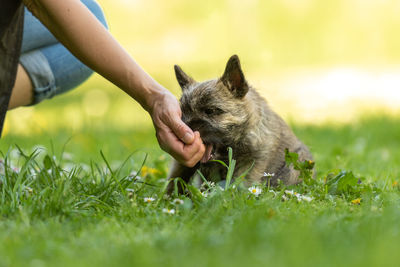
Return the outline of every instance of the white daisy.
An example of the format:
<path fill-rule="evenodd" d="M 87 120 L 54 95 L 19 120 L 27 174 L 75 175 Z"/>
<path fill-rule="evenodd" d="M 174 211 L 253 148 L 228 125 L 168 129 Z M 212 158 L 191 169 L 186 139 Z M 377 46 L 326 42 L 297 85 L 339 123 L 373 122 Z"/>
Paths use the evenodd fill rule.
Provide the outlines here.
<path fill-rule="evenodd" d="M 262 176 L 267 177 L 271 177 L 275 176 L 275 173 L 264 172 L 264 175 Z"/>
<path fill-rule="evenodd" d="M 175 209 L 171 209 L 163 208 L 162 212 L 167 214 L 171 215 L 175 214 Z"/>
<path fill-rule="evenodd" d="M 173 200 L 173 204 L 179 205 L 183 205 L 184 203 L 185 202 L 181 199 L 179 199 L 177 198 Z"/>
<path fill-rule="evenodd" d="M 128 179 L 129 181 L 136 180 L 134 181 L 138 181 L 142 180 L 142 176 L 141 178 L 136 171 L 133 171 L 129 174 Z"/>
<path fill-rule="evenodd" d="M 144 200 L 144 202 L 149 203 L 153 202 L 154 200 L 155 202 L 155 198 L 151 197 L 145 197 Z"/>
<path fill-rule="evenodd" d="M 251 192 L 249 193 L 251 193 L 257 197 L 262 193 L 262 189 L 258 187 L 254 186 L 251 187 L 247 189 Z"/>
<path fill-rule="evenodd" d="M 130 200 L 132 200 L 132 199 L 134 195 L 134 190 L 130 188 L 126 188 L 127 193 L 128 191 L 127 195 Z"/>
<path fill-rule="evenodd" d="M 285 190 L 284 193 L 288 195 L 292 195 L 290 196 L 297 194 L 293 191 L 295 190 Z"/>
<path fill-rule="evenodd" d="M 313 199 L 313 197 L 307 196 L 302 196 L 301 199 L 307 201 L 307 202 L 311 202 Z"/>
<path fill-rule="evenodd" d="M 25 187 L 26 191 L 30 194 L 34 193 L 33 192 L 33 189 L 29 187 Z"/>
<path fill-rule="evenodd" d="M 304 196 L 296 192 L 294 192 L 294 196 L 296 197 L 299 202 L 300 202 L 304 199 L 301 198 Z"/>

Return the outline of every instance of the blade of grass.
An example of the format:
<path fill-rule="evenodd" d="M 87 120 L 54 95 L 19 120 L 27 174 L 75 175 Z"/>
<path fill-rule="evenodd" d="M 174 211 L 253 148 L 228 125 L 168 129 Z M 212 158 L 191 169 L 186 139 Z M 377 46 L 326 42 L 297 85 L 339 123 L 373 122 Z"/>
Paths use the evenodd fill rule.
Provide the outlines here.
<path fill-rule="evenodd" d="M 233 152 L 231 147 L 228 147 L 228 153 L 229 163 L 228 170 L 226 178 L 225 190 L 227 190 L 229 187 L 232 179 L 236 164 L 236 160 L 233 159 Z"/>

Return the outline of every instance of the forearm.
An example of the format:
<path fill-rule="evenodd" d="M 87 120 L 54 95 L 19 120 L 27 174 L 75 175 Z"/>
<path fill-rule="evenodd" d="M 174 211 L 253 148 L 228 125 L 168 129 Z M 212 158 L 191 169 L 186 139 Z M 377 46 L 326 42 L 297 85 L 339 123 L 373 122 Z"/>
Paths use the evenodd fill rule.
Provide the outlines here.
<path fill-rule="evenodd" d="M 167 91 L 147 74 L 129 55 L 80 1 L 76 0 L 24 0 L 24 3 L 33 14 L 53 33 L 55 37 L 73 53 L 78 58 L 88 66 L 123 90 L 140 103 L 146 110 L 150 110 L 154 100 L 159 95 Z"/>

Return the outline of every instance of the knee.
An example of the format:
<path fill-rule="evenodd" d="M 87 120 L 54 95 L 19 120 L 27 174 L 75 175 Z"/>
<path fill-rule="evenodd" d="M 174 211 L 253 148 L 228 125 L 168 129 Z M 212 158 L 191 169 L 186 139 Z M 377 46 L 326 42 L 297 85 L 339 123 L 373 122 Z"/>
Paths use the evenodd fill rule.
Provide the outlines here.
<path fill-rule="evenodd" d="M 23 0 L 23 3 L 26 8 L 33 14 L 36 16 L 38 16 L 38 13 L 40 9 L 40 5 L 37 0 Z"/>

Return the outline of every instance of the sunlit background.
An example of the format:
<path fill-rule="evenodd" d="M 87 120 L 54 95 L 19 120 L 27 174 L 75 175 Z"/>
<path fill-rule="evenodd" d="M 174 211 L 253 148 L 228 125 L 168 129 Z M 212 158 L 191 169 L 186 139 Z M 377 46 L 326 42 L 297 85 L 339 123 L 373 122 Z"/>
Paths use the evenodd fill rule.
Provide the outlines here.
<path fill-rule="evenodd" d="M 107 17 L 111 32 L 140 64 L 162 84 L 178 96 L 180 92 L 173 71 L 173 65 L 178 64 L 188 73 L 198 80 L 210 79 L 222 75 L 227 59 L 233 54 L 238 54 L 248 80 L 284 118 L 297 123 L 350 122 L 361 115 L 375 113 L 398 114 L 400 99 L 400 1 L 396 0 L 245 0 L 211 0 L 195 1 L 173 0 L 99 0 Z M 95 74 L 79 88 L 33 107 L 21 108 L 8 113 L 4 134 L 21 135 L 48 134 L 63 129 L 72 135 L 85 127 L 100 129 L 109 127 L 120 128 L 125 130 L 150 127 L 151 121 L 148 115 L 131 99 L 117 88 L 99 76 Z"/>

